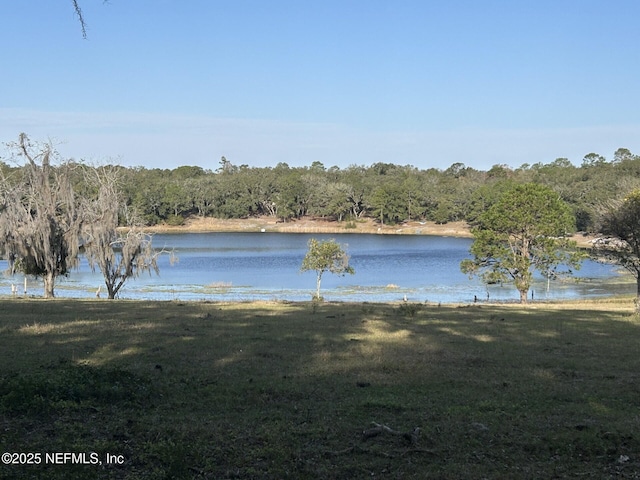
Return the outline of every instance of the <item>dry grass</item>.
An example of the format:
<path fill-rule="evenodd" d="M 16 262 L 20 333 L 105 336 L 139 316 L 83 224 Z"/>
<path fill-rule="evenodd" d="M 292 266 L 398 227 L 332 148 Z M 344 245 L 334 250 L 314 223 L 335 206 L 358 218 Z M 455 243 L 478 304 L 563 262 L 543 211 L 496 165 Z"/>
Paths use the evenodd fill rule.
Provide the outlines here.
<path fill-rule="evenodd" d="M 1 478 L 213 478 L 575 478 L 637 478 L 640 467 L 640 361 L 636 352 L 640 327 L 630 299 L 549 304 L 460 306 L 365 304 L 117 302 L 101 301 L 5 301 L 0 304 L 0 440 L 4 451 L 35 452 L 71 451 L 119 454 L 127 458 L 123 466 L 0 466 Z M 370 432 L 372 422 L 385 425 L 395 432 L 410 433 L 419 428 L 419 437 Z"/>
<path fill-rule="evenodd" d="M 340 222 L 327 220 L 319 218 L 306 217 L 286 222 L 282 222 L 273 217 L 262 216 L 243 219 L 220 219 L 209 217 L 191 217 L 186 220 L 185 224 L 180 226 L 160 225 L 149 227 L 149 231 L 160 233 L 226 232 L 261 232 L 298 233 L 316 233 L 320 234 L 343 233 L 409 234 L 420 234 L 471 237 L 470 229 L 465 222 L 452 222 L 442 225 L 431 222 L 422 222 L 412 221 L 397 225 L 382 225 L 369 218 L 356 221 L 346 221 Z"/>

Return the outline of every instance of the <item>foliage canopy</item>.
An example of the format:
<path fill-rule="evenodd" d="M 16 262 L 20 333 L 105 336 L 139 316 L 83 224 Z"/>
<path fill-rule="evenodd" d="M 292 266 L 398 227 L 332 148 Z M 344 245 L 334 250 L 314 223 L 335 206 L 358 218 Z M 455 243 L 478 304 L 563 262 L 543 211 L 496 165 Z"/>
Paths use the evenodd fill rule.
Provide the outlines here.
<path fill-rule="evenodd" d="M 474 240 L 471 249 L 472 259 L 464 260 L 461 264 L 461 271 L 471 275 L 479 275 L 488 283 L 513 282 L 520 295 L 520 302 L 526 303 L 533 276 L 533 271 L 538 271 L 548 278 L 557 276 L 562 265 L 579 268 L 582 255 L 575 251 L 575 243 L 563 238 L 574 230 L 574 221 L 569 208 L 551 189 L 534 183 L 529 183 L 516 186 L 504 193 L 478 220 L 478 226 L 473 230 Z"/>

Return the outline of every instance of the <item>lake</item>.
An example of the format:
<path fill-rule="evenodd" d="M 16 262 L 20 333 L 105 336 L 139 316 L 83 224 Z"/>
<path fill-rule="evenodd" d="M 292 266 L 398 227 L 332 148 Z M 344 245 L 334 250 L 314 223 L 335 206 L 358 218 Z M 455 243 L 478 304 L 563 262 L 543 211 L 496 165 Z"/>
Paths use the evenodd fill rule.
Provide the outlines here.
<path fill-rule="evenodd" d="M 156 248 L 174 249 L 179 261 L 171 265 L 167 254 L 159 260 L 160 275 L 145 275 L 127 282 L 120 293 L 120 297 L 131 299 L 236 301 L 243 300 L 310 300 L 315 290 L 315 272 L 300 273 L 300 266 L 306 251 L 309 238 L 334 239 L 346 246 L 355 274 L 342 277 L 327 273 L 323 274 L 321 294 L 329 301 L 361 301 L 382 302 L 402 300 L 404 296 L 415 302 L 471 302 L 474 298 L 509 301 L 517 301 L 518 295 L 513 285 L 484 285 L 478 278 L 470 279 L 459 271 L 460 261 L 469 257 L 470 239 L 419 235 L 243 233 L 155 234 L 153 242 Z M 546 279 L 537 278 L 533 290 L 536 299 L 565 299 L 602 296 L 635 292 L 635 285 L 621 283 L 617 267 L 587 261 L 573 278 L 551 282 L 548 291 Z M 91 298 L 103 280 L 100 272 L 91 272 L 84 257 L 78 270 L 56 282 L 57 297 Z M 0 278 L 0 294 L 9 296 L 12 283 L 17 283 L 22 294 L 23 275 Z M 42 283 L 38 279 L 28 278 L 29 295 L 42 295 Z M 6 269 L 6 262 L 0 262 L 0 268 Z"/>

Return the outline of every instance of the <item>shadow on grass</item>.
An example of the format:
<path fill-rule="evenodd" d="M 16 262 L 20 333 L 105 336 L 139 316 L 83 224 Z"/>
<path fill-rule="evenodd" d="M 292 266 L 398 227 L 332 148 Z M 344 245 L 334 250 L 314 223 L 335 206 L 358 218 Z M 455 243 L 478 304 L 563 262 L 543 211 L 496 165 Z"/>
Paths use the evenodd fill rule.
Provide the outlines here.
<path fill-rule="evenodd" d="M 97 452 L 103 465 L 2 465 L 0 475 L 7 478 L 424 478 L 542 478 L 580 476 L 630 478 L 640 470 L 638 353 L 639 324 L 630 314 L 633 305 L 593 302 L 572 307 L 540 304 L 528 309 L 517 306 L 446 306 L 369 304 L 121 302 L 54 300 L 0 302 L 0 439 L 5 452 Z M 122 455 L 125 464 L 106 464 L 106 454 Z M 369 436 L 372 422 L 390 427 Z"/>

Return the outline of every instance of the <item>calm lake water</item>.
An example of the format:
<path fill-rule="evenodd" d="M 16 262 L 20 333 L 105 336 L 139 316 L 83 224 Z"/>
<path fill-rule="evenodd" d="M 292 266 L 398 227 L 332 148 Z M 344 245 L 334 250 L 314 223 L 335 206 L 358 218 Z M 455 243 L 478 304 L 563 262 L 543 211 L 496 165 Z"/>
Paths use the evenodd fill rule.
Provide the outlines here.
<path fill-rule="evenodd" d="M 127 283 L 120 293 L 120 298 L 171 300 L 309 300 L 315 289 L 315 272 L 298 272 L 310 238 L 333 239 L 345 245 L 356 273 L 342 277 L 327 273 L 323 274 L 321 294 L 328 300 L 345 301 L 399 301 L 406 295 L 410 302 L 470 302 L 476 296 L 481 300 L 517 300 L 518 294 L 512 285 L 486 287 L 479 279 L 470 279 L 459 271 L 460 261 L 469 257 L 470 239 L 433 236 L 345 234 L 320 235 L 271 233 L 193 233 L 154 236 L 154 246 L 158 248 L 175 249 L 179 261 L 171 266 L 167 254 L 159 260 L 160 275 L 144 275 Z M 620 284 L 616 267 L 587 261 L 573 279 L 551 282 L 548 292 L 546 279 L 537 279 L 534 289 L 535 299 L 563 299 L 609 295 L 617 293 L 634 293 L 634 284 Z M 57 281 L 56 292 L 57 297 L 92 297 L 103 282 L 100 272 L 91 272 L 84 258 L 80 269 Z M 22 294 L 24 276 L 0 278 L 0 294 L 9 296 L 12 282 L 17 284 Z M 28 278 L 29 295 L 42 295 L 42 284 L 38 279 Z M 0 267 L 6 269 L 6 261 Z"/>

